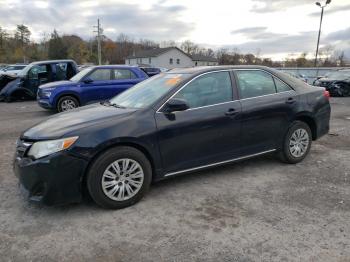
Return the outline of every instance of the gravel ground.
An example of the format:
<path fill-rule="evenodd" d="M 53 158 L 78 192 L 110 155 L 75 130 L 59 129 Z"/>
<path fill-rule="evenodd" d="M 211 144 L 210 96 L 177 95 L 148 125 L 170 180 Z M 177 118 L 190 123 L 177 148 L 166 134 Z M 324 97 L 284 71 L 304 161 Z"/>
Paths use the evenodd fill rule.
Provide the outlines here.
<path fill-rule="evenodd" d="M 21 131 L 46 118 L 50 113 L 39 108 L 35 102 L 0 103 L 0 261 L 7 261 L 350 261 L 350 98 L 332 99 L 331 133 L 314 143 L 310 154 L 303 162 L 296 165 L 282 164 L 272 156 L 266 156 L 166 180 L 153 185 L 148 195 L 136 205 L 122 210 L 113 211 L 100 209 L 93 203 L 87 200 L 80 204 L 60 207 L 47 207 L 26 201 L 20 193 L 11 165 L 16 140 Z"/>

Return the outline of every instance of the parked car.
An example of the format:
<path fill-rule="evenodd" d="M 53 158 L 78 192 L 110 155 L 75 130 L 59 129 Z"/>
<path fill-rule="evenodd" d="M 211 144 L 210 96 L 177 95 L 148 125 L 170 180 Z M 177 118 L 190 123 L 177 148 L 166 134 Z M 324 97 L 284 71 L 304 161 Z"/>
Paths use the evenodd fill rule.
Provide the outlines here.
<path fill-rule="evenodd" d="M 5 67 L 0 70 L 0 75 L 3 74 L 17 75 L 20 71 L 24 69 L 27 66 L 24 64 L 15 64 L 13 65 L 9 65 Z"/>
<path fill-rule="evenodd" d="M 122 92 L 134 85 L 144 80 L 149 77 L 139 68 L 131 66 L 110 66 L 96 66 L 87 68 L 83 70 L 69 80 L 45 84 L 40 86 L 38 91 L 37 98 L 38 104 L 43 108 L 56 110 L 59 112 L 70 110 L 87 104 L 109 99 Z"/>
<path fill-rule="evenodd" d="M 308 83 L 308 80 L 306 76 L 292 71 L 285 71 L 281 70 L 281 71 L 290 75 L 291 76 L 301 80 L 307 83 Z"/>
<path fill-rule="evenodd" d="M 340 70 L 331 72 L 320 78 L 314 81 L 313 85 L 318 86 L 325 87 L 327 91 L 329 91 L 331 96 L 350 96 L 350 70 L 348 69 L 343 69 L 345 70 Z"/>
<path fill-rule="evenodd" d="M 158 74 L 162 72 L 160 68 L 154 67 L 139 67 L 150 77 L 151 77 Z"/>
<path fill-rule="evenodd" d="M 85 187 L 95 202 L 105 208 L 122 208 L 133 204 L 140 200 L 147 191 L 152 181 L 157 181 L 180 174 L 228 163 L 268 153 L 277 152 L 282 161 L 293 164 L 302 161 L 310 151 L 311 143 L 328 132 L 330 116 L 329 94 L 324 88 L 311 86 L 274 69 L 257 66 L 222 66 L 178 69 L 157 75 L 142 82 L 104 103 L 98 103 L 54 116 L 22 133 L 18 141 L 14 163 L 14 170 L 24 188 L 34 200 L 49 204 L 61 204 L 80 201 Z"/>
<path fill-rule="evenodd" d="M 0 76 L 0 101 L 10 101 L 20 99 L 35 99 L 39 85 L 55 81 L 70 79 L 72 77 L 78 72 L 76 64 L 73 60 L 51 60 L 49 61 L 44 61 L 34 62 L 26 66 L 17 76 L 9 75 L 8 74 Z"/>

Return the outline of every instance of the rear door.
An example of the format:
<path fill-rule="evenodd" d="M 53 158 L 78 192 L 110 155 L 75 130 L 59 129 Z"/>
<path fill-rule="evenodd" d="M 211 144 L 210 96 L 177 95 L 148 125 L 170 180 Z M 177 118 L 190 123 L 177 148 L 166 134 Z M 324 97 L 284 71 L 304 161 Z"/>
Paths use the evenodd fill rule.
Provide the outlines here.
<path fill-rule="evenodd" d="M 108 88 L 105 93 L 106 97 L 104 98 L 107 99 L 111 98 L 124 91 L 141 81 L 140 80 L 131 69 L 112 69 L 112 79 L 111 83 L 112 83 Z"/>
<path fill-rule="evenodd" d="M 91 82 L 82 82 L 81 86 L 82 96 L 82 100 L 84 104 L 87 104 L 103 100 L 104 99 L 108 96 L 108 93 L 109 89 L 113 84 L 111 80 L 111 69 L 109 68 L 96 68 L 96 69 L 89 73 L 84 79 L 89 79 L 93 81 Z"/>
<path fill-rule="evenodd" d="M 283 137 L 293 115 L 298 102 L 296 92 L 290 88 L 287 84 L 265 71 L 261 70 L 235 70 L 235 74 L 242 108 L 241 121 L 242 119 L 242 133 L 241 137 L 242 145 L 242 155 L 248 155 L 276 149 L 281 145 Z"/>
<path fill-rule="evenodd" d="M 165 113 L 160 110 L 155 115 L 158 130 L 158 139 L 164 168 L 167 174 L 172 174 L 184 170 L 198 167 L 232 159 L 240 155 L 240 123 L 239 119 L 241 111 L 241 106 L 234 94 L 231 82 L 230 72 L 226 71 L 206 73 L 194 79 L 183 87 L 173 98 L 184 99 L 190 107 L 188 110 L 176 112 L 169 114 Z"/>

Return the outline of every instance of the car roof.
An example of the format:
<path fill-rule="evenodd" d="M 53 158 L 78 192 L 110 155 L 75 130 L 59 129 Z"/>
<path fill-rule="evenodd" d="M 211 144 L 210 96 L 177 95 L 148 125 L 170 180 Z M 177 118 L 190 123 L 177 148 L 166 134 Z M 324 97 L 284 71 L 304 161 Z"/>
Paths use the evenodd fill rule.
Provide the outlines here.
<path fill-rule="evenodd" d="M 120 69 L 130 68 L 128 69 L 138 68 L 137 66 L 123 65 L 98 65 L 96 66 L 92 66 L 89 68 L 93 67 L 91 68 L 107 68 L 105 69 L 112 68 L 122 68 Z"/>
<path fill-rule="evenodd" d="M 33 62 L 29 65 L 47 64 L 56 63 L 60 63 L 69 62 L 76 63 L 73 60 L 69 59 L 64 59 L 62 60 L 49 60 L 39 61 Z"/>
<path fill-rule="evenodd" d="M 268 67 L 264 66 L 248 65 L 231 65 L 225 66 L 205 66 L 201 67 L 181 68 L 176 68 L 164 73 L 167 74 L 189 74 L 193 76 L 199 75 L 203 73 L 224 70 L 244 69 L 251 70 L 262 70 L 267 72 L 277 77 L 295 89 L 303 88 L 307 88 L 311 87 L 308 84 L 301 80 L 281 71 Z"/>

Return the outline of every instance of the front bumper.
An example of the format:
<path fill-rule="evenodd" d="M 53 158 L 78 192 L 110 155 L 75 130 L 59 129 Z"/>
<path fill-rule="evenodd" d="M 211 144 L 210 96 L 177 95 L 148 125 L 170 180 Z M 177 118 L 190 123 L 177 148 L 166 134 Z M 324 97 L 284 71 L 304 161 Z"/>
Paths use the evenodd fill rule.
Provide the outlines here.
<path fill-rule="evenodd" d="M 37 160 L 33 160 L 27 157 L 20 157 L 16 154 L 13 166 L 15 174 L 19 179 L 22 189 L 24 189 L 30 200 L 37 201 L 47 205 L 57 205 L 80 202 L 82 198 L 82 183 L 83 175 L 89 162 L 85 160 L 72 155 L 67 152 L 62 151 L 46 157 Z"/>
<path fill-rule="evenodd" d="M 37 97 L 37 101 L 39 106 L 45 109 L 54 109 L 54 108 L 51 104 L 49 99 L 45 98 L 43 98 Z"/>

